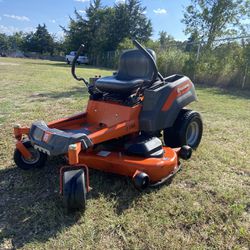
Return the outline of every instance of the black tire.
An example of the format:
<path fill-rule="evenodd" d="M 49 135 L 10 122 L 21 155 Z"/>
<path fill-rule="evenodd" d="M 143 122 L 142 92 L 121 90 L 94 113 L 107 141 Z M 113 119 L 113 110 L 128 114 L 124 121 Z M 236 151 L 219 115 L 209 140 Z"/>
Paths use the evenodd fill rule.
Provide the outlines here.
<path fill-rule="evenodd" d="M 199 145 L 202 137 L 203 129 L 203 124 L 201 116 L 198 112 L 190 110 L 182 109 L 179 114 L 173 126 L 173 127 L 165 129 L 164 132 L 164 141 L 166 146 L 173 147 L 181 147 L 185 145 L 189 145 L 192 149 L 196 149 Z"/>
<path fill-rule="evenodd" d="M 84 210 L 86 205 L 86 193 L 87 193 L 85 181 L 85 175 L 84 171 L 81 169 L 79 170 L 72 170 L 64 172 L 63 179 L 63 202 L 64 206 L 68 211 L 77 209 Z"/>
<path fill-rule="evenodd" d="M 192 155 L 192 148 L 189 146 L 185 145 L 181 147 L 179 154 L 180 158 L 186 160 L 190 159 Z"/>
<path fill-rule="evenodd" d="M 67 64 L 70 65 L 70 62 L 67 58 Z"/>
<path fill-rule="evenodd" d="M 142 172 L 141 172 L 137 174 L 136 174 L 133 179 L 133 183 L 136 189 L 140 190 L 138 191 L 142 191 L 145 190 L 149 185 L 149 181 L 150 183 L 149 177 L 146 173 Z"/>
<path fill-rule="evenodd" d="M 25 159 L 21 153 L 18 149 L 15 149 L 13 158 L 16 165 L 20 168 L 24 170 L 28 170 L 36 168 L 42 168 L 45 164 L 47 159 L 47 155 L 35 149 L 34 148 L 31 143 L 30 141 L 27 141 L 23 142 L 24 146 L 30 151 L 33 156 L 32 159 Z"/>

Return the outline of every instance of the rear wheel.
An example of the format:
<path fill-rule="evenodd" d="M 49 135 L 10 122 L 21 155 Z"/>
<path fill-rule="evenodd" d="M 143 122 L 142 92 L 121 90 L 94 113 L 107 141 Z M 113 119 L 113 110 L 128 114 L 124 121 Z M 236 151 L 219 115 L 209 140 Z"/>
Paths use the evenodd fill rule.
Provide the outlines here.
<path fill-rule="evenodd" d="M 32 145 L 30 141 L 27 141 L 23 142 L 23 144 L 29 151 L 31 153 L 32 157 L 29 159 L 24 158 L 24 157 L 18 149 L 15 149 L 14 154 L 14 161 L 16 165 L 20 168 L 24 170 L 29 170 L 35 168 L 40 168 L 44 166 L 46 162 L 47 158 L 47 155 L 35 149 Z"/>
<path fill-rule="evenodd" d="M 202 119 L 199 113 L 195 111 L 182 109 L 184 110 L 181 110 L 173 126 L 173 127 L 165 129 L 164 132 L 164 141 L 167 146 L 174 147 L 180 147 L 184 145 L 189 145 L 191 148 L 196 149 L 199 145 L 202 137 L 203 129 L 203 124 Z"/>
<path fill-rule="evenodd" d="M 81 168 L 80 170 L 73 170 L 64 172 L 63 179 L 63 201 L 64 207 L 68 210 L 72 210 L 79 209 L 84 210 L 85 208 L 86 200 L 86 196 L 87 190 L 86 192 L 85 176 L 84 172 Z"/>

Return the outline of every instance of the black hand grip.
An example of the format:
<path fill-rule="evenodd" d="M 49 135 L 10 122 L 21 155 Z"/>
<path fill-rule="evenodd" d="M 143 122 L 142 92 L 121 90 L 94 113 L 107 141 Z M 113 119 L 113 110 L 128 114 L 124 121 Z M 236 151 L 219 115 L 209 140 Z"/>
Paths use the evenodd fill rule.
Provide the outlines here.
<path fill-rule="evenodd" d="M 74 78 L 79 81 L 83 81 L 86 85 L 87 87 L 88 85 L 88 83 L 84 78 L 76 76 L 75 72 L 75 68 L 76 66 L 77 60 L 82 52 L 83 52 L 85 46 L 82 43 L 78 50 L 74 58 L 72 63 L 71 72 Z"/>
<path fill-rule="evenodd" d="M 132 39 L 133 43 L 136 47 L 138 49 L 143 52 L 144 55 L 148 58 L 149 58 L 152 64 L 154 69 L 154 73 L 152 81 L 152 84 L 159 76 L 160 80 L 164 81 L 164 80 L 163 76 L 159 73 L 158 68 L 155 61 L 153 57 L 139 42 L 135 39 Z"/>

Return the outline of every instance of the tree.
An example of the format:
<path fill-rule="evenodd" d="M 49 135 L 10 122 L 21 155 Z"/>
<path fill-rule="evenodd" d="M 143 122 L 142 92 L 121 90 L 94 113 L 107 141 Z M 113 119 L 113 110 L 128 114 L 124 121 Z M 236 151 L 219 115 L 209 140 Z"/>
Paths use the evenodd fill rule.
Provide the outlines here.
<path fill-rule="evenodd" d="M 234 34 L 238 32 L 240 27 L 244 25 L 241 21 L 243 16 L 247 15 L 249 8 L 249 0 L 191 0 L 191 4 L 186 8 L 182 22 L 186 25 L 185 33 L 191 35 L 198 31 L 200 41 L 201 40 L 206 41 L 206 47 L 210 48 L 215 39 L 223 36 L 228 35 Z"/>
<path fill-rule="evenodd" d="M 69 24 L 68 29 L 65 28 L 61 26 L 65 34 L 65 44 L 66 50 L 77 50 L 81 44 L 83 42 L 87 50 L 88 46 L 89 48 L 88 43 L 89 40 L 87 36 L 88 32 L 88 29 L 86 20 L 75 10 L 75 19 L 74 19 L 70 17 L 70 21 Z"/>
<path fill-rule="evenodd" d="M 90 53 L 95 53 L 100 50 L 107 47 L 107 40 L 109 36 L 110 31 L 108 25 L 110 23 L 109 19 L 112 19 L 112 9 L 110 8 L 102 7 L 100 0 L 94 0 L 86 10 L 86 17 L 83 17 L 80 13 L 75 10 L 75 18 L 70 17 L 70 22 L 68 28 L 61 27 L 65 33 L 65 44 L 68 50 L 77 50 L 82 43 L 85 45 L 85 49 Z"/>
<path fill-rule="evenodd" d="M 161 31 L 160 33 L 159 31 L 159 40 L 161 48 L 162 49 L 167 49 L 170 44 L 171 47 L 171 42 L 173 46 L 173 43 L 176 44 L 176 42 L 173 37 L 166 32 L 165 31 Z"/>
<path fill-rule="evenodd" d="M 106 7 L 102 5 L 101 0 L 93 0 L 85 11 L 87 16 L 83 17 L 75 10 L 75 19 L 71 18 L 68 29 L 62 27 L 65 33 L 65 42 L 69 50 L 75 50 L 79 47 L 81 43 L 84 43 L 86 47 L 86 51 L 93 56 L 100 55 L 106 51 L 114 51 L 123 40 L 127 38 L 135 38 L 141 41 L 147 41 L 152 33 L 152 25 L 145 15 L 144 12 L 146 8 L 141 6 L 141 2 L 138 0 L 129 0 L 124 3 L 119 3 L 112 7 Z"/>
<path fill-rule="evenodd" d="M 190 52 L 196 52 L 198 51 L 198 47 L 201 45 L 198 44 L 199 40 L 199 32 L 198 34 L 197 30 L 194 30 L 193 34 L 192 32 L 186 44 L 185 51 Z"/>
<path fill-rule="evenodd" d="M 132 49 L 134 48 L 133 41 L 132 43 L 131 39 L 126 38 L 118 45 L 117 49 L 120 51 L 126 50 L 128 49 Z"/>
<path fill-rule="evenodd" d="M 0 53 L 5 53 L 9 48 L 8 40 L 8 36 L 5 34 L 0 33 Z"/>
<path fill-rule="evenodd" d="M 23 46 L 24 40 L 24 34 L 21 32 L 17 32 L 13 34 L 8 37 L 8 42 L 11 50 L 21 50 Z"/>
<path fill-rule="evenodd" d="M 94 0 L 86 10 L 88 33 L 87 32 L 89 43 L 89 51 L 93 54 L 98 54 L 103 52 L 104 51 L 112 50 L 113 45 L 112 44 L 110 37 L 112 37 L 112 32 L 111 23 L 114 17 L 114 9 L 111 7 L 103 7 L 101 4 L 101 0 Z"/>
<path fill-rule="evenodd" d="M 24 39 L 25 41 L 23 46 L 25 51 L 37 52 L 42 54 L 47 53 L 53 54 L 54 46 L 54 42 L 53 38 L 48 31 L 45 24 L 41 25 L 39 24 L 37 28 L 36 29 L 35 33 L 32 32 L 27 34 Z"/>
<path fill-rule="evenodd" d="M 115 6 L 115 17 L 112 24 L 114 32 L 114 34 L 117 38 L 117 45 L 125 38 L 134 38 L 142 42 L 147 42 L 152 34 L 152 24 L 150 20 L 145 16 L 146 7 L 143 7 L 140 0 L 129 0 L 124 3 L 120 3 Z"/>

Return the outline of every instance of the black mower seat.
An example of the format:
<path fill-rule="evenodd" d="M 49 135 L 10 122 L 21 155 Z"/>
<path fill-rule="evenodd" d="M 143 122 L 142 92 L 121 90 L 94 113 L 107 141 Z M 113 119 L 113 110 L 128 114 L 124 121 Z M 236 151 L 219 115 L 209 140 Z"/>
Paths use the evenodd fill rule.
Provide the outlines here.
<path fill-rule="evenodd" d="M 107 76 L 109 77 L 104 77 L 98 80 L 96 84 L 97 88 L 103 92 L 114 93 L 120 93 L 122 94 L 131 93 L 133 92 L 143 85 L 144 81 L 143 79 L 123 80 L 119 80 L 114 76 Z"/>
<path fill-rule="evenodd" d="M 154 73 L 154 69 L 151 60 L 145 56 L 142 52 L 136 49 L 128 50 L 123 53 L 120 58 L 119 69 L 116 75 L 112 76 L 104 77 L 97 80 L 95 84 L 97 88 L 102 92 L 107 93 L 117 94 L 130 95 L 134 93 L 139 88 L 150 83 L 151 83 Z M 148 50 L 151 54 L 156 61 L 155 51 Z"/>

